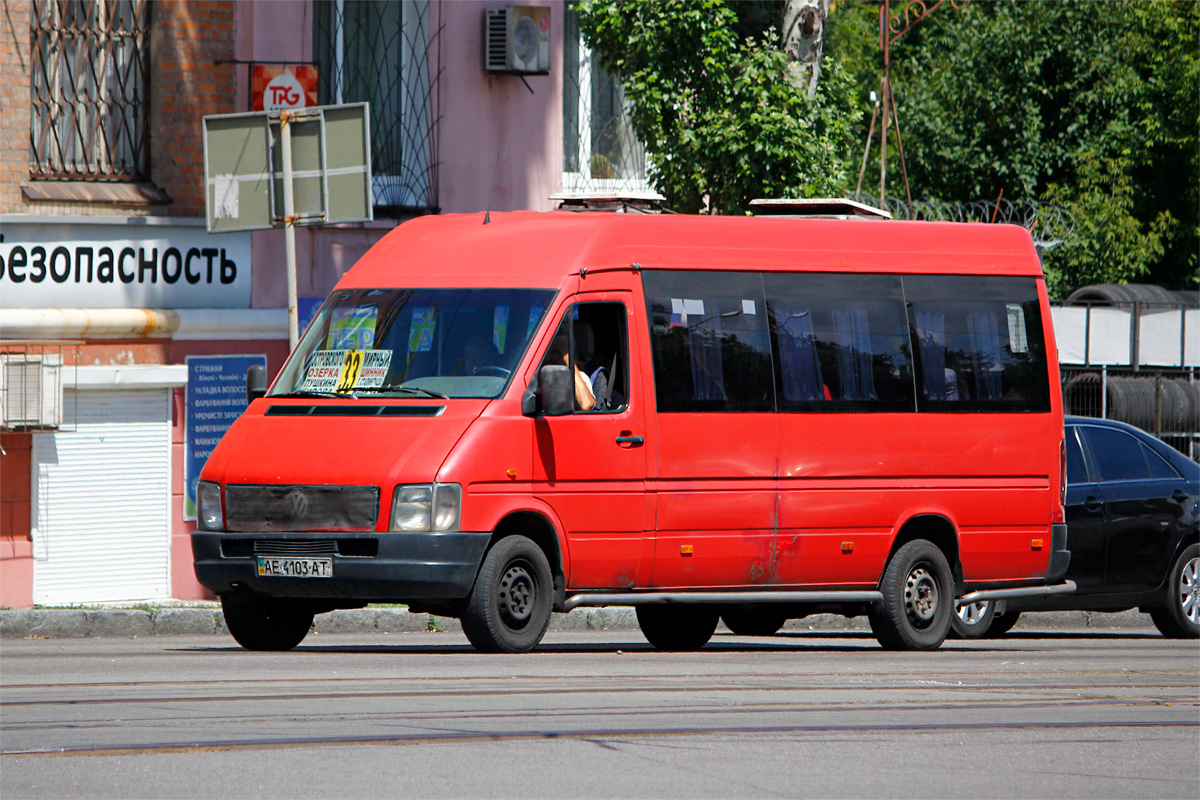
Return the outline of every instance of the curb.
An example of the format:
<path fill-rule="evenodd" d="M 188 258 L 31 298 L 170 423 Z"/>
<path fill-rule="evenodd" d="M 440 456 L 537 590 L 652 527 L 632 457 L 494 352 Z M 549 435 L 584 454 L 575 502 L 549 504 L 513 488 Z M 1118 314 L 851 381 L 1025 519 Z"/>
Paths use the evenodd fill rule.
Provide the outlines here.
<path fill-rule="evenodd" d="M 41 638 L 138 637 L 164 635 L 229 635 L 219 608 L 162 608 L 153 610 L 101 609 L 25 609 L 0 611 L 0 639 Z M 330 612 L 316 616 L 312 629 L 318 633 L 382 634 L 416 632 L 460 632 L 461 627 L 457 619 L 414 613 L 402 608 L 365 608 Z M 1078 612 L 1024 612 L 1014 630 L 1072 629 L 1113 630 L 1119 629 L 1155 630 L 1148 615 L 1133 610 L 1116 613 Z M 635 612 L 631 607 L 585 608 L 552 616 L 549 631 L 638 630 Z M 870 631 L 866 619 L 817 614 L 800 619 L 788 620 L 783 632 L 828 631 Z"/>

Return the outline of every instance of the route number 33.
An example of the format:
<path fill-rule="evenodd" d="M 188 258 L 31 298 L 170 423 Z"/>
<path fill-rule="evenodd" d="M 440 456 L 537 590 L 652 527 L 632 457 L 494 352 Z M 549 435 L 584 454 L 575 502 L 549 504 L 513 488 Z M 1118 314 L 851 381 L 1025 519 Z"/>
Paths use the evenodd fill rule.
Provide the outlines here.
<path fill-rule="evenodd" d="M 363 366 L 364 355 L 363 351 L 350 350 L 346 352 L 335 391 L 340 392 L 349 392 L 357 382 Z"/>

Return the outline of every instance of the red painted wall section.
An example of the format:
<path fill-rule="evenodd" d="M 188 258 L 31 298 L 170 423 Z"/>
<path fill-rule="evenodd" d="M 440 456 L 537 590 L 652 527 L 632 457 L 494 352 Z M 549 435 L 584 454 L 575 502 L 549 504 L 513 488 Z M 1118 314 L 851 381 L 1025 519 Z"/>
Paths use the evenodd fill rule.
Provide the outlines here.
<path fill-rule="evenodd" d="M 32 606 L 33 565 L 30 529 L 31 490 L 31 457 L 32 435 L 28 433 L 0 434 L 0 507 L 0 607 L 27 608 Z"/>

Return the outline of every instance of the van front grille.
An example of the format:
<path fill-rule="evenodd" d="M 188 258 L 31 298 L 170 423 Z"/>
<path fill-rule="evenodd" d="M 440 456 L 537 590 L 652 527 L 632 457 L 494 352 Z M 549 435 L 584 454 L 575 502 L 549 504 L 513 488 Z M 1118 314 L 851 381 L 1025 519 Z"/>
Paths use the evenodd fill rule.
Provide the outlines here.
<path fill-rule="evenodd" d="M 348 557 L 375 557 L 378 553 L 378 540 L 374 538 L 356 538 L 335 540 L 271 540 L 249 539 L 226 539 L 221 544 L 221 555 L 226 558 L 248 558 L 256 556 L 297 557 L 339 556 Z"/>
<path fill-rule="evenodd" d="M 228 485 L 225 492 L 227 530 L 237 532 L 274 531 L 373 531 L 378 513 L 380 489 L 374 486 Z"/>

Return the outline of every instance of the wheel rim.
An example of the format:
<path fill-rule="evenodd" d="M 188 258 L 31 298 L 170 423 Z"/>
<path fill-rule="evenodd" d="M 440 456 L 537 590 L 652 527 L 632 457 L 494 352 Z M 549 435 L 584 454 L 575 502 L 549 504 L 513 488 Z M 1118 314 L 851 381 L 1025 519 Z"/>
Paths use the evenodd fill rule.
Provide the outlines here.
<path fill-rule="evenodd" d="M 968 625 L 976 625 L 981 622 L 988 610 L 991 601 L 983 601 L 975 603 L 962 604 L 957 607 L 956 612 L 962 623 Z"/>
<path fill-rule="evenodd" d="M 1200 624 L 1200 584 L 1198 584 L 1198 571 L 1200 571 L 1200 559 L 1192 558 L 1186 563 L 1181 571 L 1179 586 L 1179 600 L 1183 614 L 1192 624 Z"/>
<path fill-rule="evenodd" d="M 498 605 L 501 617 L 507 627 L 511 629 L 521 629 L 529 623 L 537 597 L 537 585 L 530 568 L 525 563 L 515 563 L 509 565 L 501 577 L 499 584 Z"/>
<path fill-rule="evenodd" d="M 936 580 L 925 564 L 914 566 L 910 572 L 906 581 L 904 596 L 906 614 L 915 627 L 922 628 L 928 627 L 933 621 L 938 609 L 939 594 Z"/>

